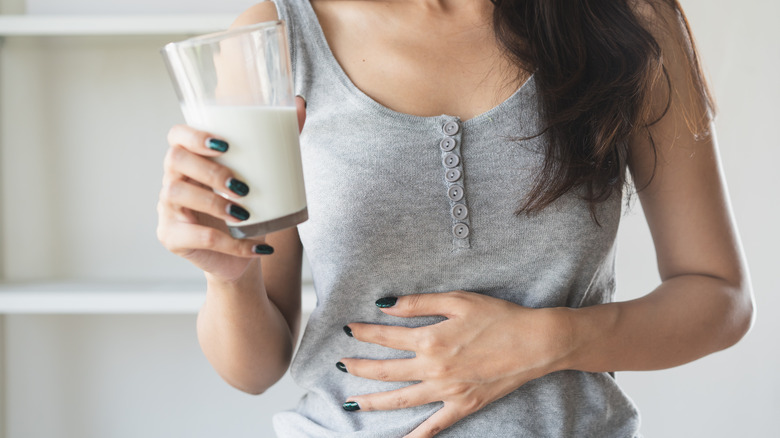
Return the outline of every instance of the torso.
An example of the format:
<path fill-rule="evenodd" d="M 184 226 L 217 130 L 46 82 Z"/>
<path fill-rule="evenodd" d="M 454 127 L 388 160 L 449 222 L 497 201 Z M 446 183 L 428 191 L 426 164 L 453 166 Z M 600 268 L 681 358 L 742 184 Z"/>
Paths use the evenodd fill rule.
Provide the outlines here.
<path fill-rule="evenodd" d="M 421 116 L 448 114 L 467 120 L 498 105 L 515 92 L 530 74 L 517 68 L 504 57 L 493 33 L 490 2 L 473 2 L 456 9 L 443 9 L 438 6 L 429 7 L 420 1 L 402 0 L 377 1 L 347 0 L 316 0 L 311 2 L 333 54 L 351 80 L 360 90 L 379 103 L 398 112 Z"/>
<path fill-rule="evenodd" d="M 477 15 L 471 11 L 448 15 L 424 10 L 422 3 L 369 1 L 315 0 L 313 9 L 308 0 L 275 0 L 289 25 L 295 93 L 308 99 L 306 121 L 300 140 L 309 218 L 297 228 L 309 261 L 318 301 L 308 321 L 289 374 L 307 392 L 295 409 L 277 414 L 274 423 L 279 437 L 379 438 L 405 435 L 440 408 L 438 404 L 388 411 L 349 413 L 340 408 L 349 395 L 389 391 L 409 384 L 363 379 L 340 372 L 333 366 L 340 358 L 403 359 L 414 353 L 354 341 L 342 333 L 344 324 L 357 322 L 416 327 L 441 322 L 441 317 L 395 318 L 378 311 L 374 303 L 380 297 L 465 290 L 531 307 L 579 307 L 611 301 L 614 291 L 614 243 L 622 202 L 619 194 L 598 206 L 599 226 L 592 220 L 588 206 L 572 192 L 535 216 L 514 215 L 520 200 L 529 190 L 547 143 L 546 135 L 533 136 L 543 129 L 535 78 L 514 74 L 493 40 L 488 12 L 481 15 L 483 24 L 471 22 Z M 526 385 L 442 432 L 440 437 L 505 436 L 597 436 L 606 438 L 635 436 L 639 418 L 632 404 L 607 374 L 560 372 Z M 514 139 L 535 136 L 521 143 Z"/>

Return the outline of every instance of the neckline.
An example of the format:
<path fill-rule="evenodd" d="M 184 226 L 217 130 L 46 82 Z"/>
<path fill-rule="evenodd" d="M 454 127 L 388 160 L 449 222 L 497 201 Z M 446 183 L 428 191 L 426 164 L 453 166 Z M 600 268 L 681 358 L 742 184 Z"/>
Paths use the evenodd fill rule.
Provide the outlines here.
<path fill-rule="evenodd" d="M 445 114 L 430 116 L 419 116 L 394 110 L 380 103 L 368 95 L 353 83 L 336 58 L 332 51 L 310 0 L 303 0 L 311 27 L 314 33 L 315 41 L 321 60 L 337 78 L 348 94 L 370 109 L 390 118 L 415 123 L 428 123 L 432 121 L 438 121 L 443 118 L 461 120 L 456 116 Z M 516 91 L 503 101 L 490 109 L 461 122 L 466 127 L 477 124 L 485 120 L 491 120 L 494 114 L 512 106 L 517 99 L 528 91 L 532 92 L 535 86 L 535 73 L 532 73 Z"/>

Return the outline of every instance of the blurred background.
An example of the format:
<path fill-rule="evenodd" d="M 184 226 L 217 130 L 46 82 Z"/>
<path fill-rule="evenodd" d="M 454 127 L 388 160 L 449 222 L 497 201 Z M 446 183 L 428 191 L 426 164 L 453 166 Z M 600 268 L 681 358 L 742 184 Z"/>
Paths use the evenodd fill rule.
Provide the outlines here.
<path fill-rule="evenodd" d="M 156 205 L 168 127 L 183 120 L 158 50 L 168 42 L 227 27 L 253 0 L 112 0 L 0 0 L 0 438 L 119 437 L 271 437 L 271 414 L 294 405 L 301 393 L 288 377 L 260 397 L 245 395 L 224 383 L 205 360 L 197 344 L 194 318 L 204 296 L 201 274 L 189 264 L 166 252 L 155 239 Z M 683 0 L 720 108 L 717 123 L 723 166 L 752 275 L 759 313 L 754 330 L 737 346 L 676 369 L 655 372 L 617 373 L 619 382 L 640 407 L 645 437 L 699 437 L 770 436 L 780 411 L 780 335 L 778 261 L 780 210 L 778 183 L 780 100 L 780 32 L 776 26 L 780 3 L 769 0 Z M 618 258 L 618 300 L 630 299 L 647 293 L 659 283 L 651 240 L 638 202 L 621 223 Z M 305 309 L 313 309 L 311 286 L 306 286 Z"/>

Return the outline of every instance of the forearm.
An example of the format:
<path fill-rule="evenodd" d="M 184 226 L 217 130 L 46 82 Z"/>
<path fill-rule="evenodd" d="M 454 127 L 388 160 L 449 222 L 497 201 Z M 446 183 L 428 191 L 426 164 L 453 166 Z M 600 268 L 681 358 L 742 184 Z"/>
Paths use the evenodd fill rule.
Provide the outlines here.
<path fill-rule="evenodd" d="M 258 266 L 249 269 L 248 273 L 236 282 L 222 282 L 207 275 L 208 287 L 206 300 L 198 315 L 197 329 L 199 341 L 204 354 L 218 373 L 231 385 L 243 391 L 254 394 L 262 393 L 281 378 L 289 366 L 294 346 L 293 334 L 283 315 L 268 297 L 258 261 Z"/>
<path fill-rule="evenodd" d="M 571 349 L 560 368 L 596 372 L 664 369 L 684 364 L 733 345 L 747 332 L 751 324 L 753 312 L 751 293 L 748 285 L 738 286 L 732 285 L 721 279 L 702 275 L 680 275 L 666 280 L 650 294 L 636 300 L 600 305 L 567 311 L 566 319 L 570 328 Z"/>

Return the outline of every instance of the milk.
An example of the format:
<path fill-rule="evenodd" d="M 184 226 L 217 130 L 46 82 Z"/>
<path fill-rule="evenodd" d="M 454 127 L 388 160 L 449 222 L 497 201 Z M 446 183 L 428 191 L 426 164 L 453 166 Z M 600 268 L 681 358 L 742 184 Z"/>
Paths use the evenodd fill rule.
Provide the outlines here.
<path fill-rule="evenodd" d="M 241 205 L 250 213 L 249 219 L 241 222 L 228 222 L 234 237 L 251 237 L 295 225 L 306 219 L 306 202 L 299 143 L 296 107 L 228 106 L 201 106 L 196 108 L 184 108 L 184 114 L 189 124 L 198 129 L 224 138 L 229 144 L 229 149 L 214 160 L 232 170 L 236 178 L 249 185 L 249 194 L 244 197 L 237 196 L 224 187 L 215 188 L 224 196 Z"/>

